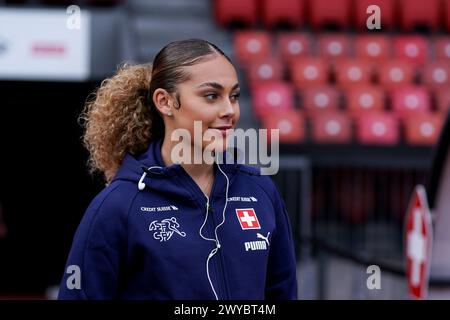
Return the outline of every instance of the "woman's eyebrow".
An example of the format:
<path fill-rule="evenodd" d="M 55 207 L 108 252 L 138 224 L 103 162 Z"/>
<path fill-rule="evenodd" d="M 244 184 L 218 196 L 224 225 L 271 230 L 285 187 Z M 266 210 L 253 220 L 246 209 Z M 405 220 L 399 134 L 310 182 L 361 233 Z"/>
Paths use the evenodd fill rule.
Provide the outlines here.
<path fill-rule="evenodd" d="M 203 83 L 200 85 L 196 87 L 198 88 L 207 87 L 211 87 L 220 90 L 224 90 L 224 87 L 220 84 L 216 82 L 205 82 L 207 83 Z M 237 82 L 232 88 L 232 90 L 239 88 L 239 84 Z"/>
<path fill-rule="evenodd" d="M 200 84 L 202 85 L 197 86 L 197 88 L 208 87 L 212 87 L 219 90 L 224 90 L 224 88 L 221 84 L 214 82 L 208 82 L 204 83 Z"/>

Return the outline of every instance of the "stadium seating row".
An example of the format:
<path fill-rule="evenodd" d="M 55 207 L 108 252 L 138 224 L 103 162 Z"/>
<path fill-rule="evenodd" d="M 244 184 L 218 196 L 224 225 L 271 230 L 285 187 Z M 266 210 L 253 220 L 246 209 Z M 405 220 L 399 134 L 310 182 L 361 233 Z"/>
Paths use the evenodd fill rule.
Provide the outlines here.
<path fill-rule="evenodd" d="M 344 58 L 356 58 L 368 61 L 384 61 L 392 59 L 397 59 L 419 65 L 431 60 L 439 60 L 450 61 L 450 36 L 437 36 L 431 39 L 418 35 L 404 35 L 392 36 L 385 34 L 359 34 L 355 36 L 344 33 L 318 33 L 314 35 L 317 40 L 312 39 L 313 34 L 298 32 L 281 32 L 272 41 L 272 33 L 264 31 L 237 31 L 234 35 L 234 50 L 239 63 L 245 64 L 255 59 L 274 57 L 282 59 L 286 62 L 299 57 L 319 57 L 332 60 Z"/>
<path fill-rule="evenodd" d="M 282 61 L 272 58 L 258 59 L 248 63 L 245 72 L 248 81 L 251 86 L 258 83 L 270 81 L 271 82 L 289 79 L 296 87 L 301 88 L 305 86 L 314 85 L 335 84 L 342 88 L 350 86 L 359 85 L 378 84 L 385 88 L 389 88 L 415 84 L 422 84 L 430 89 L 439 88 L 450 88 L 450 63 L 443 61 L 432 61 L 427 63 L 423 66 L 417 67 L 407 62 L 400 60 L 390 60 L 385 62 L 373 63 L 368 63 L 359 59 L 342 59 L 334 64 L 325 59 L 319 58 L 300 58 L 293 60 L 288 64 L 284 64 Z"/>
<path fill-rule="evenodd" d="M 280 143 L 300 143 L 308 140 L 314 143 L 323 144 L 346 144 L 354 142 L 364 145 L 381 145 L 390 146 L 397 145 L 403 141 L 410 145 L 425 146 L 435 144 L 439 136 L 444 117 L 438 113 L 420 113 L 400 118 L 394 112 L 378 111 L 355 114 L 351 115 L 341 111 L 335 111 L 307 114 L 297 110 L 284 110 L 261 117 L 262 127 L 268 129 L 268 138 L 270 138 L 270 129 L 279 129 Z"/>
<path fill-rule="evenodd" d="M 367 13 L 367 8 L 372 5 L 376 5 L 380 8 L 382 29 L 388 29 L 399 28 L 404 31 L 427 28 L 427 30 L 434 31 L 441 29 L 450 30 L 450 0 L 330 0 L 215 0 L 214 7 L 216 21 L 223 26 L 228 26 L 236 23 L 250 27 L 254 27 L 261 21 L 265 28 L 272 28 L 280 26 L 287 26 L 294 28 L 305 26 L 310 26 L 315 29 L 320 29 L 329 27 L 342 29 L 352 27 L 362 30 L 367 30 L 366 21 L 370 14 Z"/>
<path fill-rule="evenodd" d="M 350 113 L 354 112 L 379 111 L 390 110 L 401 116 L 412 113 L 425 112 L 450 112 L 450 91 L 445 89 L 430 91 L 421 86 L 406 86 L 388 90 L 384 90 L 378 86 L 356 86 L 340 90 L 334 86 L 310 86 L 296 91 L 289 82 L 273 82 L 261 83 L 252 87 L 252 104 L 256 116 L 260 117 L 266 114 L 272 114 L 279 111 L 294 110 L 296 105 L 300 105 L 302 110 L 309 112 L 316 112 L 338 110 L 343 110 Z"/>

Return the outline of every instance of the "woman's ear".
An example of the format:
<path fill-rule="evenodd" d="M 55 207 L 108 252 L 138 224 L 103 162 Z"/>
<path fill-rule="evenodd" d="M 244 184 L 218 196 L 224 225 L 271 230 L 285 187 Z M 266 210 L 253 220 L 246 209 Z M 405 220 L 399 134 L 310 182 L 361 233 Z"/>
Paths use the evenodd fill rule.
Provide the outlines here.
<path fill-rule="evenodd" d="M 172 116 L 173 113 L 171 105 L 172 103 L 171 101 L 172 99 L 168 92 L 164 89 L 160 88 L 157 88 L 153 94 L 153 100 L 154 104 L 161 114 L 169 116 Z"/>

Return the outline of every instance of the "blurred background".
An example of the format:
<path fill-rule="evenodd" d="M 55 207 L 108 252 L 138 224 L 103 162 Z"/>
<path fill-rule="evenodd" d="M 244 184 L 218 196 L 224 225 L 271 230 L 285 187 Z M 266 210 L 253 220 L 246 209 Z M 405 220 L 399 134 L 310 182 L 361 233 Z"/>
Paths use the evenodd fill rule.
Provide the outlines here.
<path fill-rule="evenodd" d="M 441 171 L 434 172 L 438 142 L 450 105 L 450 0 L 87 0 L 83 1 L 31 0 L 0 0 L 0 299 L 51 299 L 55 296 L 74 233 L 89 202 L 103 187 L 99 178 L 89 176 L 86 167 L 87 155 L 80 142 L 81 130 L 77 118 L 89 94 L 124 61 L 136 63 L 150 62 L 159 50 L 171 41 L 189 38 L 203 38 L 215 43 L 235 62 L 242 86 L 240 128 L 280 129 L 280 172 L 273 177 L 287 205 L 296 242 L 300 299 L 408 299 L 404 268 L 404 219 L 410 197 L 416 184 L 432 185 L 434 196 Z M 367 267 L 373 263 L 381 267 L 381 289 L 367 289 Z M 377 26 L 375 13 L 366 9 L 371 5 L 378 5 L 381 24 Z M 442 289 L 449 285 L 449 277 L 435 281 Z"/>

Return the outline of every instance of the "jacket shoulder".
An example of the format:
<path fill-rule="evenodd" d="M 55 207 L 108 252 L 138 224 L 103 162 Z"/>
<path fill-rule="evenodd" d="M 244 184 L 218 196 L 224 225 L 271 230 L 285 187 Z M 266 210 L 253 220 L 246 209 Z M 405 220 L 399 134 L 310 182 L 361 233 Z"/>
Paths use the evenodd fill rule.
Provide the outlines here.
<path fill-rule="evenodd" d="M 114 181 L 97 194 L 91 202 L 87 210 L 96 212 L 99 211 L 106 211 L 103 209 L 118 208 L 123 208 L 127 203 L 129 204 L 130 202 L 138 192 L 136 185 L 125 181 Z"/>
<path fill-rule="evenodd" d="M 95 242 L 96 235 L 100 230 L 105 233 L 115 233 L 122 230 L 128 219 L 128 211 L 138 191 L 137 186 L 133 188 L 132 184 L 121 181 L 117 181 L 112 183 L 103 189 L 91 202 L 81 220 L 77 233 L 84 233 L 91 242 Z"/>
<path fill-rule="evenodd" d="M 241 176 L 244 176 L 252 182 L 256 184 L 267 193 L 270 198 L 274 201 L 274 196 L 275 186 L 273 181 L 269 175 L 263 175 L 260 168 L 247 165 L 239 165 L 237 169 Z"/>
<path fill-rule="evenodd" d="M 242 173 L 244 173 L 251 176 L 261 176 L 261 172 L 260 168 L 247 165 L 246 165 L 241 164 L 237 165 L 237 170 Z"/>

